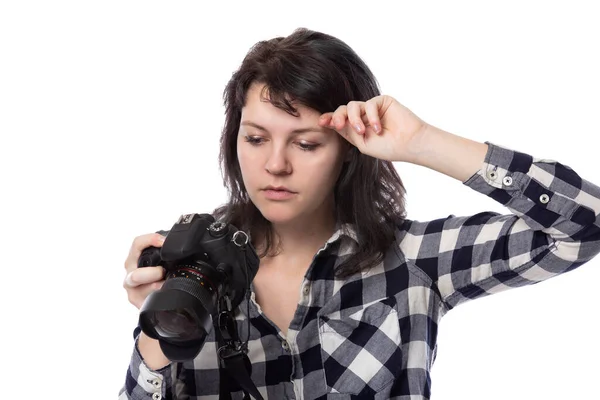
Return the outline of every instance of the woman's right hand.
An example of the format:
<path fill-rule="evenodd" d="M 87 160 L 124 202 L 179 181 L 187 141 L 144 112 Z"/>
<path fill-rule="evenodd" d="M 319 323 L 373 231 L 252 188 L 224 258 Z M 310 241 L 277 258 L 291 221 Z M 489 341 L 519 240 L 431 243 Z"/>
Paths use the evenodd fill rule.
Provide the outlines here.
<path fill-rule="evenodd" d="M 140 309 L 148 295 L 152 292 L 161 288 L 164 282 L 165 269 L 160 266 L 152 266 L 141 268 L 136 267 L 142 251 L 149 246 L 162 247 L 165 237 L 157 233 L 151 233 L 135 237 L 128 256 L 125 262 L 126 275 L 124 280 L 123 285 L 128 295 L 128 299 L 136 308 Z"/>

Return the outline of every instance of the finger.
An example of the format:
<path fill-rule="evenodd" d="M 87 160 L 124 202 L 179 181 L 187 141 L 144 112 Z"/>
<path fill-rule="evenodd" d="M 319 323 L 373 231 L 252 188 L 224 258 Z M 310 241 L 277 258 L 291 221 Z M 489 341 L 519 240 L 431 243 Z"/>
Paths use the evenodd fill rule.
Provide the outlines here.
<path fill-rule="evenodd" d="M 335 130 L 339 131 L 345 127 L 347 118 L 347 106 L 345 105 L 341 105 L 343 106 L 339 106 L 333 114 L 332 117 L 330 124 Z"/>
<path fill-rule="evenodd" d="M 332 112 L 322 114 L 319 118 L 318 123 L 319 126 L 329 127 L 332 127 L 332 118 L 334 113 Z M 368 120 L 366 114 L 363 114 L 362 117 L 363 124 L 366 126 L 368 125 Z"/>
<path fill-rule="evenodd" d="M 163 287 L 164 281 L 160 281 L 149 284 L 142 285 L 128 291 L 128 299 L 136 308 L 140 309 L 148 295 L 153 292 Z"/>
<path fill-rule="evenodd" d="M 381 132 L 381 123 L 379 115 L 379 101 L 375 98 L 368 100 L 365 104 L 365 113 L 369 124 L 375 133 L 378 134 Z"/>
<path fill-rule="evenodd" d="M 329 112 L 322 114 L 319 119 L 318 124 L 321 126 L 328 126 L 330 123 L 331 119 L 333 115 L 333 112 Z"/>
<path fill-rule="evenodd" d="M 349 123 L 356 133 L 362 134 L 365 130 L 365 126 L 363 123 L 362 116 L 364 113 L 364 102 L 352 101 L 348 103 L 347 108 L 348 119 Z"/>
<path fill-rule="evenodd" d="M 158 266 L 152 267 L 137 268 L 127 273 L 124 282 L 124 288 L 133 288 L 138 286 L 155 282 L 159 281 L 164 278 L 165 272 L 165 268 Z"/>
<path fill-rule="evenodd" d="M 137 263 L 142 251 L 146 248 L 151 246 L 158 247 L 162 247 L 165 237 L 157 233 L 151 233 L 136 237 L 133 242 L 129 252 L 128 256 L 125 261 L 125 268 L 127 271 L 131 271 L 137 268 Z"/>

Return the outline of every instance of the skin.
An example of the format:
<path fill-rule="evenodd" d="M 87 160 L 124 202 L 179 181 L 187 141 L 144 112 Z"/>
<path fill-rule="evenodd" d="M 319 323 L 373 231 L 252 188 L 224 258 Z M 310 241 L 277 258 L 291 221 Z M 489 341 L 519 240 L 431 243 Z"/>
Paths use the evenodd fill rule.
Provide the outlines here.
<path fill-rule="evenodd" d="M 394 162 L 406 162 L 425 167 L 463 182 L 467 180 L 480 169 L 488 149 L 488 145 L 446 131 L 427 123 L 391 96 L 381 95 L 372 98 L 365 102 L 353 101 L 339 107 L 333 112 L 323 113 L 318 124 L 334 129 L 363 154 L 379 159 Z"/>
<path fill-rule="evenodd" d="M 331 129 L 319 125 L 321 113 L 302 105 L 295 105 L 300 113 L 297 118 L 274 106 L 263 97 L 269 93 L 262 93 L 263 85 L 255 83 L 248 91 L 246 104 L 243 108 L 237 144 L 237 153 L 244 184 L 252 201 L 272 226 L 279 239 L 282 252 L 279 257 L 285 255 L 287 259 L 302 258 L 307 254 L 313 255 L 331 235 L 335 226 L 333 189 L 350 146 L 346 140 Z M 266 198 L 264 188 L 269 185 L 284 186 L 296 193 L 290 200 L 274 201 Z M 293 130 L 304 130 L 294 135 Z"/>

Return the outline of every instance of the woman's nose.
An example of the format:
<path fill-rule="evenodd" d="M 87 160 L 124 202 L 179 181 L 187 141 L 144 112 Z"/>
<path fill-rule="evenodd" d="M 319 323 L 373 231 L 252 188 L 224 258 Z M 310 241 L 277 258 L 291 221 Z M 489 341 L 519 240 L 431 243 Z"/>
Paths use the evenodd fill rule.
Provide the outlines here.
<path fill-rule="evenodd" d="M 289 174 L 291 171 L 291 164 L 284 150 L 273 150 L 270 154 L 266 163 L 265 167 L 268 172 L 272 174 Z"/>

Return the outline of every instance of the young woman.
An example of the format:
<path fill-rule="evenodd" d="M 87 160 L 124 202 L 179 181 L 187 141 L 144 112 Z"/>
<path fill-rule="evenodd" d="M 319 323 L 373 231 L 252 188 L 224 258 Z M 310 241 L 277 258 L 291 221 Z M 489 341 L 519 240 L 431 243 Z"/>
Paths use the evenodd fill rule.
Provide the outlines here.
<path fill-rule="evenodd" d="M 366 398 L 430 399 L 431 392 L 430 370 L 435 359 L 438 322 L 449 310 L 464 302 L 512 288 L 536 283 L 581 266 L 600 251 L 599 233 L 600 189 L 560 162 L 541 159 L 488 142 L 480 143 L 446 132 L 425 122 L 390 96 L 380 95 L 376 80 L 367 66 L 344 42 L 322 33 L 300 29 L 289 36 L 256 43 L 228 84 L 224 93 L 226 112 L 220 159 L 231 200 L 213 213 L 248 233 L 260 257 L 260 266 L 251 287 L 250 305 L 244 300 L 236 310 L 237 322 L 250 322 L 248 356 L 252 365 L 251 377 L 264 399 Z M 210 334 L 197 358 L 188 362 L 172 363 L 162 353 L 157 342 L 136 330 L 135 348 L 120 399 L 179 398 L 218 399 L 219 375 L 214 332 Z M 404 188 L 392 162 L 410 162 L 447 175 L 506 206 L 510 214 L 486 212 L 464 217 L 452 216 L 425 222 L 407 219 L 404 210 Z M 160 235 L 153 233 L 136 237 L 125 263 L 127 274 L 124 284 L 132 304 L 139 308 L 148 294 L 162 286 L 162 267 L 135 268 L 141 251 L 148 246 L 162 246 Z M 241 338 L 248 334 L 246 323 L 238 323 Z M 242 392 L 233 392 L 233 398 L 242 398 Z"/>

